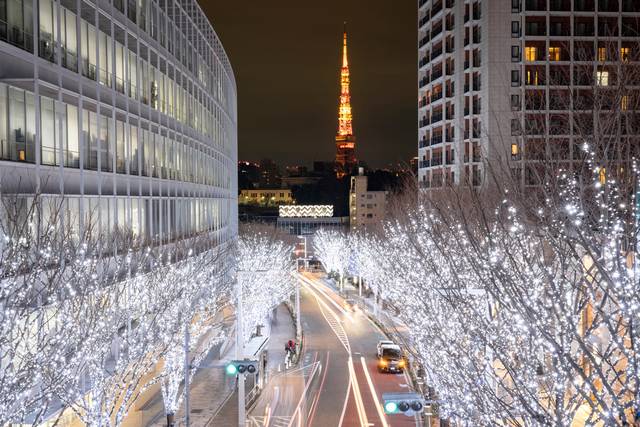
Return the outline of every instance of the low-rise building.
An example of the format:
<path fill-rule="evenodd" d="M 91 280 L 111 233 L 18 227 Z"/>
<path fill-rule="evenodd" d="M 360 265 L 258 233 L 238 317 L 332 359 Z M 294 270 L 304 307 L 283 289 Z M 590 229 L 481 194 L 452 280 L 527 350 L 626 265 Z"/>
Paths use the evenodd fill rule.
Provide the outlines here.
<path fill-rule="evenodd" d="M 278 188 L 276 189 L 248 189 L 242 190 L 238 200 L 240 204 L 250 205 L 273 206 L 291 204 L 295 203 L 290 189 L 282 189 Z"/>
<path fill-rule="evenodd" d="M 364 175 L 363 168 L 359 168 L 359 174 L 351 177 L 351 182 L 349 198 L 349 208 L 350 226 L 351 230 L 355 230 L 359 228 L 378 224 L 385 219 L 386 201 L 387 191 L 368 191 L 368 177 Z"/>

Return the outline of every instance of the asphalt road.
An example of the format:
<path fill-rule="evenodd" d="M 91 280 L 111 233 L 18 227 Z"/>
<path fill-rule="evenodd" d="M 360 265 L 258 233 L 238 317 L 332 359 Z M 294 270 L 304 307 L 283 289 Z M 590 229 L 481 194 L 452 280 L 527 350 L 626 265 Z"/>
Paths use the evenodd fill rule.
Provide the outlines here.
<path fill-rule="evenodd" d="M 378 341 L 385 338 L 381 331 L 361 312 L 352 313 L 343 309 L 343 299 L 314 275 L 306 273 L 302 281 L 301 294 L 301 317 L 305 338 L 301 362 L 297 367 L 282 371 L 274 375 L 251 412 L 249 418 L 253 426 L 315 426 L 319 427 L 346 426 L 386 426 L 401 427 L 418 425 L 414 418 L 401 415 L 385 415 L 382 406 L 382 392 L 409 392 L 410 388 L 408 377 L 403 374 L 382 374 L 377 371 L 376 345 Z"/>

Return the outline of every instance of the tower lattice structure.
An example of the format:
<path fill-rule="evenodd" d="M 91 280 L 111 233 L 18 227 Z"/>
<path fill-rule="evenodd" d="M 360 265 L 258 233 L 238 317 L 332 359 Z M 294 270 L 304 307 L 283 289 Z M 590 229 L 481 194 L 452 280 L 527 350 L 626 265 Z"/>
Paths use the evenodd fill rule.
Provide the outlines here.
<path fill-rule="evenodd" d="M 350 76 L 347 52 L 347 39 L 346 22 L 343 37 L 342 64 L 340 76 L 341 88 L 338 119 L 338 131 L 335 139 L 336 145 L 336 155 L 335 160 L 337 177 L 340 178 L 350 173 L 355 166 L 357 162 L 355 155 L 355 137 L 353 133 L 352 120 L 352 110 L 350 100 Z"/>

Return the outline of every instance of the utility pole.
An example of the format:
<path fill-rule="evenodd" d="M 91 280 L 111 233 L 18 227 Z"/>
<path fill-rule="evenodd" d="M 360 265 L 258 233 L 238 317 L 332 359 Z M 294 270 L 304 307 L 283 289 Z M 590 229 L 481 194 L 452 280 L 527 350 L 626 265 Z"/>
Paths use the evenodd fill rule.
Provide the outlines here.
<path fill-rule="evenodd" d="M 300 343 L 301 338 L 301 334 L 300 301 L 300 281 L 299 277 L 296 281 L 295 299 L 296 319 L 296 342 Z"/>
<path fill-rule="evenodd" d="M 296 280 L 295 299 L 296 325 L 296 342 L 300 343 L 301 337 L 301 325 L 300 302 L 300 279 Z M 304 270 L 306 271 L 308 268 L 307 245 L 307 240 L 306 236 L 298 236 L 298 238 L 304 240 Z"/>
<path fill-rule="evenodd" d="M 185 419 L 185 426 L 188 427 L 190 426 L 190 402 L 189 398 L 190 378 L 190 362 L 189 358 L 190 336 L 190 323 L 185 324 L 184 355 L 185 353 L 184 368 L 184 378 Z"/>
<path fill-rule="evenodd" d="M 242 285 L 242 281 L 237 279 L 236 289 L 237 295 L 236 320 L 236 359 L 241 361 L 244 357 L 243 321 L 243 308 Z M 238 427 L 245 427 L 246 422 L 245 405 L 245 374 L 237 374 L 238 396 Z M 239 275 L 242 272 L 238 272 Z"/>

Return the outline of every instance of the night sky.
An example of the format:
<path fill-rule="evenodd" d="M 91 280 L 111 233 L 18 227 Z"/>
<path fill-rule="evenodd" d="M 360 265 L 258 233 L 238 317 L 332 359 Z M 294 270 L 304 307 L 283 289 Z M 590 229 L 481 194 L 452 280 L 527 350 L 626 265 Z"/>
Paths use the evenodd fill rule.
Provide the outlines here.
<path fill-rule="evenodd" d="M 200 0 L 200 4 L 209 17 L 230 58 L 238 85 L 239 131 L 239 160 L 273 159 L 281 165 L 310 164 L 314 160 L 333 160 L 335 149 L 343 21 L 348 21 L 352 103 L 357 157 L 373 167 L 383 167 L 394 162 L 407 163 L 417 152 L 416 2 L 407 0 L 394 1 L 388 0 L 287 0 L 245 1 Z"/>

